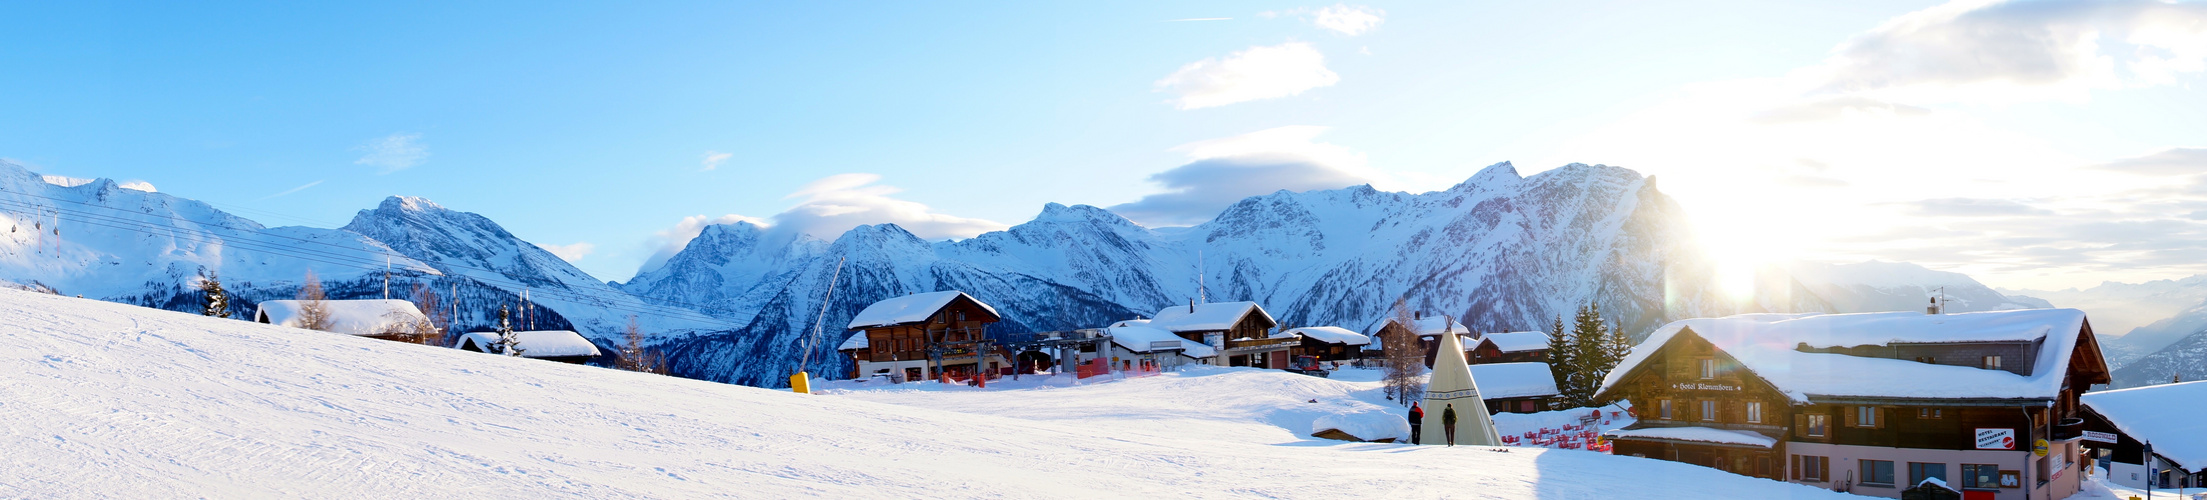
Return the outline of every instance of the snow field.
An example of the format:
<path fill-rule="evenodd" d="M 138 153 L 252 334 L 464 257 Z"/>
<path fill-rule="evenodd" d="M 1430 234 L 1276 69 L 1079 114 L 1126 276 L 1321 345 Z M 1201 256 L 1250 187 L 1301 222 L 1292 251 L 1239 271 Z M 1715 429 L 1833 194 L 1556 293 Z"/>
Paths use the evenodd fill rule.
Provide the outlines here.
<path fill-rule="evenodd" d="M 0 492 L 0 497 L 82 498 L 263 497 L 372 498 L 768 498 L 1175 497 L 1202 498 L 1824 498 L 1832 493 L 1681 464 L 1560 450 L 1419 447 L 1307 439 L 1283 425 L 1366 408 L 1353 383 L 1259 370 L 1192 372 L 1101 384 L 990 391 L 853 391 L 839 395 L 807 395 L 411 345 L 0 289 L 0 370 Z"/>

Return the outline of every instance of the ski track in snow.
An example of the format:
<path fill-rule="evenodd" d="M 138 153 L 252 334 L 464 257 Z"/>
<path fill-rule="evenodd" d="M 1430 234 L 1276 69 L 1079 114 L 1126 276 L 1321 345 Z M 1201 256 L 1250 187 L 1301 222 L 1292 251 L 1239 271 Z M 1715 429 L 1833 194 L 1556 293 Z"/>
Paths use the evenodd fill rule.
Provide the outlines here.
<path fill-rule="evenodd" d="M 1491 498 L 1822 498 L 1834 493 L 1675 463 L 1561 450 L 1421 447 L 1315 440 L 1288 426 L 1324 412 L 1372 410 L 1359 384 L 1260 370 L 1205 370 L 1109 383 L 992 391 L 857 391 L 815 396 L 396 343 L 16 291 L 0 292 L 0 341 L 14 347 L 0 356 L 0 497 L 82 498 L 263 497 L 369 498 L 1050 497 L 1320 498 L 1325 497 Z"/>

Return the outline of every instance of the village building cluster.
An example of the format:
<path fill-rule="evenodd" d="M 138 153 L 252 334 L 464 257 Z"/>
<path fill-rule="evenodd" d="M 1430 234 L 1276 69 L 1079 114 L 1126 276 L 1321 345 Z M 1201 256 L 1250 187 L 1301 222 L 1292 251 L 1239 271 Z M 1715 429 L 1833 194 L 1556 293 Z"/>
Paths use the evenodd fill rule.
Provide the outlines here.
<path fill-rule="evenodd" d="M 1945 314 L 1935 306 L 1924 312 L 1848 314 L 1757 314 L 1676 321 L 1649 334 L 1601 380 L 1595 399 L 1628 402 L 1637 422 L 1603 435 L 1610 453 L 1690 463 L 1745 475 L 1882 497 L 1982 500 L 2061 499 L 2076 493 L 2096 463 L 2117 483 L 2134 486 L 2207 487 L 2207 437 L 2207 420 L 2158 407 L 2168 401 L 2207 401 L 2207 381 L 2086 394 L 2094 384 L 2109 383 L 2109 370 L 2084 313 L 2070 308 Z M 1479 333 L 1442 315 L 1384 319 L 1360 332 L 1331 326 L 1278 329 L 1277 321 L 1255 302 L 1188 303 L 1099 328 L 1037 334 L 995 334 L 986 327 L 1001 320 L 992 307 L 962 292 L 945 291 L 889 299 L 869 307 L 848 325 L 855 331 L 839 349 L 853 358 L 851 377 L 985 383 L 985 379 L 1078 366 L 1083 376 L 1201 364 L 1301 371 L 1303 363 L 1349 364 L 1383 355 L 1388 337 L 1413 335 L 1446 394 L 1427 393 L 1429 423 L 1432 402 L 1467 396 L 1492 414 L 1546 412 L 1560 392 L 1549 365 L 1551 338 L 1546 332 Z M 1468 364 L 1468 378 L 1441 374 L 1436 361 Z"/>
<path fill-rule="evenodd" d="M 1038 333 L 988 332 L 988 326 L 1003 320 L 993 306 L 960 291 L 938 291 L 891 298 L 864 307 L 846 326 L 852 332 L 836 349 L 851 360 L 846 379 L 879 378 L 894 382 L 929 380 L 982 384 L 992 378 L 1065 370 L 1088 376 L 1124 372 L 1155 372 L 1188 365 L 1270 368 L 1323 376 L 1325 366 L 1349 365 L 1384 354 L 1382 340 L 1390 335 L 1415 335 L 1430 366 L 1444 335 L 1456 334 L 1458 348 L 1484 392 L 1488 412 L 1544 412 L 1559 390 L 1545 362 L 1549 336 L 1540 332 L 1516 332 L 1481 335 L 1446 317 L 1418 315 L 1410 321 L 1384 320 L 1360 332 L 1336 326 L 1281 328 L 1270 313 L 1252 301 L 1194 303 L 1165 307 L 1149 317 L 1122 320 L 1100 328 Z"/>

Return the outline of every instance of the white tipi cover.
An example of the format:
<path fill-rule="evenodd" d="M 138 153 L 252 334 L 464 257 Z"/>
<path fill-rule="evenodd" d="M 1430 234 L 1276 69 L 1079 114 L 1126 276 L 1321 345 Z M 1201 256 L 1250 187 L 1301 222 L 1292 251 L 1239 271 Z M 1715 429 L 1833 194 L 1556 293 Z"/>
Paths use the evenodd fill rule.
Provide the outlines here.
<path fill-rule="evenodd" d="M 1439 340 L 1433 369 L 1422 404 L 1425 414 L 1419 445 L 1442 445 L 1447 443 L 1444 415 L 1449 407 L 1454 407 L 1456 414 L 1456 445 L 1501 446 L 1500 439 L 1473 378 L 1456 333 L 1450 328 Z"/>

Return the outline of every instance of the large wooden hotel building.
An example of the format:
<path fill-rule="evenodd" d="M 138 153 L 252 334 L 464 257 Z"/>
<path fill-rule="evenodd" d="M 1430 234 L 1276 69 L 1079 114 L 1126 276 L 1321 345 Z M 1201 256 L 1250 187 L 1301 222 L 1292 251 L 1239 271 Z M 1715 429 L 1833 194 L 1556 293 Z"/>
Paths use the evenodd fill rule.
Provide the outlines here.
<path fill-rule="evenodd" d="M 1599 397 L 1630 399 L 1640 419 L 1635 425 L 1608 433 L 1617 454 L 1687 462 L 1747 475 L 1819 486 L 1863 495 L 1895 498 L 1930 481 L 1969 500 L 2061 499 L 2076 493 L 2089 461 L 2083 459 L 2080 395 L 2092 384 L 2108 383 L 2108 370 L 2083 312 L 2071 308 L 1971 313 L 1761 314 L 1678 321 L 1652 332 L 1604 381 Z"/>

